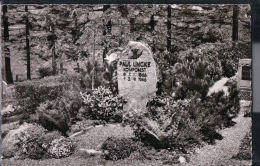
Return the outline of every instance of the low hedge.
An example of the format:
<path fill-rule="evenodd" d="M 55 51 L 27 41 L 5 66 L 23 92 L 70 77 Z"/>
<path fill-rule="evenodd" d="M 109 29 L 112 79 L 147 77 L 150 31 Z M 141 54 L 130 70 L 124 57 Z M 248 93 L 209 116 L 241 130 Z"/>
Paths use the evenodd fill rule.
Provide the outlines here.
<path fill-rule="evenodd" d="M 29 116 L 29 114 L 34 113 L 35 113 L 36 109 L 40 104 L 40 103 L 44 102 L 48 100 L 54 100 L 58 97 L 63 95 L 63 91 L 75 88 L 78 86 L 73 86 L 75 81 L 77 77 L 78 76 L 50 76 L 52 77 L 47 77 L 42 79 L 22 82 L 15 85 L 15 96 L 17 100 L 16 106 L 17 104 L 18 111 L 24 113 L 24 116 Z"/>
<path fill-rule="evenodd" d="M 61 93 L 64 86 L 64 84 L 50 85 L 44 83 L 40 84 L 36 84 L 32 82 L 26 82 L 15 86 L 16 92 L 17 103 L 21 110 L 33 113 L 39 105 L 40 103 L 45 101 L 48 100 L 53 100 L 57 98 Z"/>

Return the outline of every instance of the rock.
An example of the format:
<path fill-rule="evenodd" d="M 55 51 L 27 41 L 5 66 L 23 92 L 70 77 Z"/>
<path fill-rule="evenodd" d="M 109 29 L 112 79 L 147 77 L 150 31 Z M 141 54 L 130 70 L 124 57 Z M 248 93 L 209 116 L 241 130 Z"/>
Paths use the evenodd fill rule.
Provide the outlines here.
<path fill-rule="evenodd" d="M 202 7 L 198 6 L 192 6 L 191 10 L 192 9 L 193 10 L 202 11 L 204 9 Z"/>
<path fill-rule="evenodd" d="M 2 81 L 2 86 L 1 91 L 4 96 L 7 92 L 8 84 L 4 81 Z"/>
<path fill-rule="evenodd" d="M 109 65 L 113 62 L 118 59 L 118 53 L 116 52 L 114 53 L 113 53 L 108 56 L 104 59 L 108 64 Z"/>
<path fill-rule="evenodd" d="M 171 5 L 171 8 L 174 9 L 183 9 L 179 6 L 181 5 L 172 4 L 174 5 Z"/>
<path fill-rule="evenodd" d="M 14 109 L 13 105 L 8 105 L 7 107 L 1 110 L 1 115 L 4 116 L 5 116 L 13 112 L 14 112 L 15 109 Z"/>
<path fill-rule="evenodd" d="M 26 146 L 29 140 L 33 139 L 34 138 L 38 138 L 45 134 L 47 130 L 40 126 L 39 125 L 24 123 L 19 128 L 12 130 L 10 130 L 3 140 L 2 145 L 2 155 L 5 157 L 10 157 L 19 156 L 26 152 Z"/>
<path fill-rule="evenodd" d="M 1 126 L 2 138 L 3 138 L 7 135 L 9 131 L 19 128 L 19 122 L 11 122 L 13 123 L 2 124 Z"/>
<path fill-rule="evenodd" d="M 144 127 L 144 132 L 142 133 L 146 136 L 144 136 L 145 140 L 142 141 L 147 142 L 148 142 L 149 139 L 149 143 L 154 146 L 154 147 L 159 148 L 163 145 L 161 145 L 162 143 L 160 142 L 162 142 L 158 135 L 152 131 L 150 130 L 146 127 Z"/>
<path fill-rule="evenodd" d="M 138 105 L 142 105 L 141 101 L 143 101 L 144 109 L 147 101 L 145 100 L 155 95 L 157 90 L 157 79 L 156 64 L 153 58 L 152 50 L 145 43 L 130 41 L 126 47 L 122 52 L 121 56 L 117 64 L 117 69 L 118 85 L 119 95 L 123 96 L 129 103 L 132 100 L 138 101 Z"/>
<path fill-rule="evenodd" d="M 186 159 L 182 156 L 180 156 L 179 159 L 178 159 L 181 164 L 182 164 L 186 163 Z"/>
<path fill-rule="evenodd" d="M 93 128 L 94 128 L 94 126 L 91 126 L 87 127 L 87 128 L 80 131 L 76 132 L 69 136 L 71 138 L 81 135 L 85 134 L 87 131 Z"/>
<path fill-rule="evenodd" d="M 217 93 L 221 91 L 225 92 L 224 93 L 224 96 L 228 96 L 229 95 L 228 86 L 226 86 L 226 84 L 229 79 L 229 78 L 224 77 L 214 83 L 214 85 L 210 87 L 207 95 L 208 96 L 212 95 L 213 93 Z"/>
<path fill-rule="evenodd" d="M 93 156 L 102 155 L 103 153 L 104 152 L 92 149 L 86 149 L 80 148 L 79 151 L 83 153 L 85 153 L 90 156 Z"/>
<path fill-rule="evenodd" d="M 61 158 L 70 156 L 74 151 L 75 148 L 71 139 L 67 138 L 66 138 L 62 136 L 63 137 L 61 137 L 57 139 L 55 139 L 52 141 L 48 150 L 48 152 L 52 157 L 57 158 Z"/>
<path fill-rule="evenodd" d="M 136 16 L 139 15 L 140 11 L 138 10 L 136 10 L 132 13 Z"/>

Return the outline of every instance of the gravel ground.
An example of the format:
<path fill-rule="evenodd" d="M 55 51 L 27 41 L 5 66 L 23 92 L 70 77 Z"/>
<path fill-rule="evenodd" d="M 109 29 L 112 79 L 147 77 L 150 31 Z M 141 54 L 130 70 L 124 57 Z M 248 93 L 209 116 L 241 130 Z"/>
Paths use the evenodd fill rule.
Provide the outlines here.
<path fill-rule="evenodd" d="M 221 140 L 217 140 L 215 145 L 208 145 L 204 146 L 201 148 L 196 150 L 196 153 L 192 156 L 190 162 L 186 165 L 197 166 L 223 166 L 238 165 L 243 166 L 250 165 L 251 161 L 243 161 L 231 159 L 233 155 L 235 155 L 238 153 L 240 144 L 242 139 L 243 139 L 248 131 L 251 130 L 251 118 L 249 117 L 244 117 L 245 108 L 249 109 L 247 108 L 249 107 L 244 107 L 242 103 L 240 114 L 239 112 L 238 117 L 233 120 L 236 122 L 235 126 L 228 128 L 225 129 L 220 131 L 221 134 L 224 138 Z"/>
<path fill-rule="evenodd" d="M 73 139 L 77 142 L 77 146 L 80 148 L 91 149 L 98 149 L 98 145 L 99 146 L 109 137 L 126 138 L 134 137 L 133 131 L 131 127 L 128 126 L 124 127 L 123 127 L 119 124 L 109 124 L 105 126 L 101 125 L 102 126 L 97 126 L 89 131 L 85 134 L 81 136 L 77 137 L 76 137 Z"/>

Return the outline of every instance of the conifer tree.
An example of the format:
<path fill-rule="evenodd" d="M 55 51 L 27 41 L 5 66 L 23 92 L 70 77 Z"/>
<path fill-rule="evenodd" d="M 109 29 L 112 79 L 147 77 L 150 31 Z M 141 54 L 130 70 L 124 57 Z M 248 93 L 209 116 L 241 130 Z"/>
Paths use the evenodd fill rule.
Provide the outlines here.
<path fill-rule="evenodd" d="M 7 13 L 7 5 L 3 5 L 3 9 L 2 7 L 3 13 L 3 18 L 4 34 L 4 45 L 5 61 L 5 78 L 8 84 L 13 83 L 13 79 L 11 69 L 11 63 L 10 54 L 10 50 L 8 46 L 9 42 L 9 25 Z"/>
<path fill-rule="evenodd" d="M 239 9 L 238 5 L 234 5 L 233 8 L 233 19 L 232 34 L 232 41 L 237 41 L 238 39 L 238 27 L 239 29 L 238 25 L 238 21 Z"/>
<path fill-rule="evenodd" d="M 30 43 L 29 38 L 30 38 L 29 35 L 30 37 L 29 30 L 29 25 L 28 10 L 28 5 L 25 5 L 26 19 L 26 43 L 27 59 L 27 79 L 30 80 L 31 80 L 31 66 L 30 51 L 30 45 L 29 41 Z"/>

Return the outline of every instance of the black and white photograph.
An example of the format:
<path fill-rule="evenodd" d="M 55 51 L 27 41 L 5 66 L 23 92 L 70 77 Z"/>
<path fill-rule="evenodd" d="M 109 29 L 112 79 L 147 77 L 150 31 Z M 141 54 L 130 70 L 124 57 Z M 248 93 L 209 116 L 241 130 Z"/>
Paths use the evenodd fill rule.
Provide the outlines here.
<path fill-rule="evenodd" d="M 251 72 L 251 9 L 249 4 L 37 4 L 1 4 L 1 11 L 1 135 L 1 161 L 3 166 L 164 166 L 248 166 L 252 164 L 252 118 L 251 109 L 252 103 Z"/>

